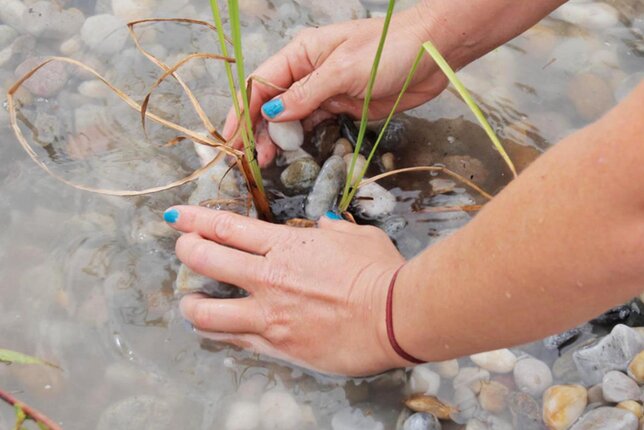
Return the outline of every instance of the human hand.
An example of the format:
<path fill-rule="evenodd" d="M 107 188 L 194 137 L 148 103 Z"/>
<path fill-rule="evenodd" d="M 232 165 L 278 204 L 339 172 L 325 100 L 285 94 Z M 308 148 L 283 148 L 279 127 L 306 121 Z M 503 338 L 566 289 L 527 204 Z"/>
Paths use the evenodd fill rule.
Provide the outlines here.
<path fill-rule="evenodd" d="M 319 221 L 319 228 L 304 229 L 272 224 L 230 213 L 191 206 L 178 206 L 167 211 L 165 219 L 176 229 L 184 233 L 177 241 L 176 252 L 180 260 L 195 272 L 245 289 L 251 295 L 241 299 L 217 299 L 199 295 L 188 295 L 181 300 L 180 307 L 183 315 L 197 329 L 209 337 L 326 373 L 360 376 L 378 373 L 391 368 L 410 365 L 395 353 L 388 341 L 385 318 L 387 288 L 394 273 L 405 261 L 383 232 L 375 227 L 357 225 L 324 217 Z"/>
<path fill-rule="evenodd" d="M 316 28 L 305 29 L 293 41 L 264 63 L 252 74 L 287 90 L 281 94 L 279 90 L 254 81 L 250 104 L 250 112 L 254 125 L 260 120 L 262 115 L 269 121 L 287 121 L 303 119 L 319 108 L 331 114 L 346 113 L 360 118 L 373 61 L 377 48 L 384 20 L 379 18 L 352 21 Z M 382 56 L 377 79 L 373 90 L 369 113 L 370 119 L 381 119 L 389 113 L 403 85 L 419 51 L 421 44 L 431 37 L 440 49 L 447 50 L 447 43 L 456 42 L 456 38 L 441 37 L 437 30 L 441 26 L 433 25 L 433 16 L 422 1 L 419 6 L 394 15 Z M 445 88 L 447 80 L 430 59 L 424 59 L 419 67 L 412 83 L 398 107 L 399 111 L 415 107 L 433 98 Z M 260 165 L 269 164 L 275 151 L 268 142 L 256 142 Z M 235 111 L 230 109 L 223 131 L 224 137 L 231 138 L 239 123 Z"/>

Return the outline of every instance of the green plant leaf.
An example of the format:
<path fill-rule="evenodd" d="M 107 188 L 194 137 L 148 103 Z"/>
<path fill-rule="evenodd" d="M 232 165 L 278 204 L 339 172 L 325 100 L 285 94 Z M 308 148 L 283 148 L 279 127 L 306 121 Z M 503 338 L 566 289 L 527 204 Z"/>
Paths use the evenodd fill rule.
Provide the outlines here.
<path fill-rule="evenodd" d="M 9 364 L 41 365 L 44 365 L 60 369 L 58 366 L 44 360 L 31 356 L 17 352 L 5 349 L 0 349 L 0 363 Z"/>

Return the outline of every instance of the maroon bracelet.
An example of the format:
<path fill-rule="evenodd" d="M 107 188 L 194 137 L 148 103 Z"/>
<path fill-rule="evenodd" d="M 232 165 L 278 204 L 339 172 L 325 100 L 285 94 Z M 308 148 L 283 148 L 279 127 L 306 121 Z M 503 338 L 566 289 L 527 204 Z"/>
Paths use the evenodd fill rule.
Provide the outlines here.
<path fill-rule="evenodd" d="M 395 272 L 391 279 L 387 295 L 386 308 L 386 323 L 388 339 L 395 352 L 402 358 L 412 363 L 419 364 L 425 363 L 425 361 L 416 358 L 405 351 L 403 349 L 398 343 L 395 337 L 393 323 L 393 291 L 399 272 L 404 267 L 403 263 Z"/>

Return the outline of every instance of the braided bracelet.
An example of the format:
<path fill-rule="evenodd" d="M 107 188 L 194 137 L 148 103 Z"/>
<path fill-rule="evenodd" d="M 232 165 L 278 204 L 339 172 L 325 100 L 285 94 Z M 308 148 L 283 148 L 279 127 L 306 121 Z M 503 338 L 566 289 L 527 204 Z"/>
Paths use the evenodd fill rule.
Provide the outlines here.
<path fill-rule="evenodd" d="M 419 364 L 425 363 L 421 360 L 420 360 L 406 352 L 398 343 L 395 337 L 393 323 L 393 291 L 399 272 L 404 267 L 403 263 L 395 272 L 391 279 L 387 295 L 386 306 L 386 323 L 388 339 L 395 352 L 402 358 L 412 363 Z"/>

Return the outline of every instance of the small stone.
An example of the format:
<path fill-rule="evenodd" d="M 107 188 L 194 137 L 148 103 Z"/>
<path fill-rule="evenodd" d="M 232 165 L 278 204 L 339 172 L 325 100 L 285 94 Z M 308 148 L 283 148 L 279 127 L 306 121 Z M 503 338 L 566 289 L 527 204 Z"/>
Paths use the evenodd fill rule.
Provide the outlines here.
<path fill-rule="evenodd" d="M 100 416 L 96 430 L 106 430 L 121 429 L 166 428 L 170 423 L 172 416 L 172 411 L 168 403 L 155 397 L 143 395 L 126 398 L 116 403 L 107 408 Z"/>
<path fill-rule="evenodd" d="M 14 40 L 18 37 L 18 32 L 10 26 L 6 25 L 0 25 L 0 50 L 11 45 Z"/>
<path fill-rule="evenodd" d="M 639 402 L 631 400 L 627 400 L 619 403 L 616 407 L 622 409 L 632 412 L 638 419 L 641 419 L 644 414 L 644 410 L 643 406 Z"/>
<path fill-rule="evenodd" d="M 638 384 L 643 385 L 644 383 L 644 350 L 635 356 L 635 357 L 631 362 L 628 367 L 628 373 Z"/>
<path fill-rule="evenodd" d="M 405 420 L 402 430 L 441 430 L 442 427 L 438 419 L 433 415 L 426 413 L 415 413 Z"/>
<path fill-rule="evenodd" d="M 507 404 L 506 400 L 510 390 L 504 385 L 495 381 L 490 381 L 481 385 L 481 389 L 479 395 L 479 403 L 484 410 L 494 413 L 499 413 L 506 409 Z"/>
<path fill-rule="evenodd" d="M 439 178 L 436 178 L 429 181 L 432 188 L 432 192 L 434 195 L 450 193 L 454 191 L 456 187 L 456 183 L 452 180 Z"/>
<path fill-rule="evenodd" d="M 420 395 L 414 395 L 405 400 L 405 406 L 415 412 L 423 412 L 431 414 L 442 420 L 449 419 L 452 415 L 458 411 L 454 406 L 445 403 L 434 396 Z"/>
<path fill-rule="evenodd" d="M 290 121 L 286 122 L 268 122 L 268 132 L 273 142 L 280 148 L 285 151 L 294 151 L 302 146 L 304 139 L 304 133 L 300 121 Z"/>
<path fill-rule="evenodd" d="M 341 138 L 336 141 L 336 142 L 334 146 L 333 153 L 333 155 L 337 155 L 342 157 L 353 152 L 353 148 L 349 140 L 345 138 Z"/>
<path fill-rule="evenodd" d="M 282 151 L 276 163 L 276 165 L 280 167 L 286 165 L 292 165 L 295 161 L 300 160 L 306 158 L 312 158 L 312 156 L 302 148 L 299 148 L 293 151 Z"/>
<path fill-rule="evenodd" d="M 284 170 L 280 176 L 280 179 L 283 185 L 289 190 L 297 192 L 308 191 L 313 185 L 320 171 L 320 166 L 311 158 L 302 158 L 292 163 Z"/>
<path fill-rule="evenodd" d="M 150 0 L 112 0 L 111 3 L 113 14 L 118 17 L 126 21 L 148 18 L 152 12 L 152 5 Z"/>
<path fill-rule="evenodd" d="M 22 18 L 28 8 L 21 1 L 17 0 L 3 0 L 2 8 L 0 6 L 0 21 L 17 29 L 20 30 L 22 26 Z"/>
<path fill-rule="evenodd" d="M 27 80 L 24 83 L 24 87 L 30 91 L 34 95 L 40 97 L 51 97 L 57 94 L 65 85 L 68 79 L 68 74 L 64 64 L 60 62 L 50 62 L 39 70 Z M 19 78 L 43 62 L 44 59 L 36 57 L 30 57 L 18 66 L 15 71 L 15 76 Z"/>
<path fill-rule="evenodd" d="M 128 37 L 127 28 L 125 24 L 120 18 L 107 14 L 101 14 L 89 17 L 82 26 L 81 31 L 81 38 L 86 45 L 93 50 L 101 54 L 109 55 L 117 53 L 125 44 Z"/>
<path fill-rule="evenodd" d="M 485 182 L 489 175 L 489 173 L 487 169 L 481 161 L 468 155 L 455 155 L 453 156 L 448 156 L 443 159 L 443 163 L 447 169 L 477 183 L 481 183 Z"/>
<path fill-rule="evenodd" d="M 351 182 L 356 183 L 366 164 L 366 158 L 362 155 L 358 153 L 354 167 L 353 173 L 351 178 Z M 351 166 L 353 158 L 353 154 L 351 152 L 350 154 L 346 154 L 343 158 L 346 165 L 347 175 L 348 176 Z"/>
<path fill-rule="evenodd" d="M 442 377 L 448 379 L 453 379 L 458 375 L 460 366 L 458 360 L 454 359 L 453 360 L 449 360 L 432 364 L 432 368 Z"/>
<path fill-rule="evenodd" d="M 644 341 L 637 331 L 625 325 L 618 325 L 613 328 L 611 333 L 592 345 L 575 351 L 573 355 L 573 359 L 581 377 L 587 385 L 594 385 L 600 383 L 604 375 L 611 370 L 626 371 L 627 367 L 637 354 L 644 349 Z"/>
<path fill-rule="evenodd" d="M 476 416 L 481 410 L 476 394 L 469 388 L 465 386 L 460 386 L 454 389 L 453 402 L 458 411 L 451 415 L 452 420 L 460 424 L 466 423 L 469 420 Z"/>
<path fill-rule="evenodd" d="M 87 97 L 100 99 L 105 98 L 111 94 L 110 89 L 101 81 L 97 79 L 82 82 L 78 87 L 78 92 L 83 95 Z"/>
<path fill-rule="evenodd" d="M 299 429 L 302 418 L 302 413 L 301 409 L 293 397 L 289 393 L 278 391 L 271 391 L 264 394 L 261 399 L 259 407 L 261 419 L 262 428 L 266 430 L 284 430 Z"/>
<path fill-rule="evenodd" d="M 583 73 L 577 75 L 570 81 L 567 92 L 569 98 L 572 102 L 581 118 L 587 121 L 594 121 L 611 108 L 615 103 L 613 92 L 609 84 L 598 76 L 590 73 Z"/>
<path fill-rule="evenodd" d="M 520 392 L 512 392 L 508 397 L 507 402 L 513 417 L 515 428 L 523 430 L 542 430 L 542 415 L 541 407 L 533 397 L 526 393 Z"/>
<path fill-rule="evenodd" d="M 603 404 L 607 403 L 603 396 L 603 389 L 601 384 L 597 384 L 588 389 L 588 400 L 589 404 Z"/>
<path fill-rule="evenodd" d="M 466 387 L 472 390 L 477 394 L 480 390 L 483 382 L 489 382 L 490 378 L 490 373 L 486 370 L 476 367 L 463 367 L 453 381 L 453 387 L 456 389 L 460 387 Z"/>
<path fill-rule="evenodd" d="M 331 420 L 331 426 L 332 430 L 384 430 L 384 425 L 376 420 L 371 416 L 364 414 L 361 410 L 348 407 L 335 413 Z M 294 427 L 288 427 L 289 429 Z"/>
<path fill-rule="evenodd" d="M 395 168 L 395 158 L 393 154 L 394 153 L 388 152 L 381 156 L 381 161 L 385 172 L 389 172 L 394 170 Z"/>
<path fill-rule="evenodd" d="M 386 233 L 390 238 L 395 239 L 398 235 L 407 225 L 407 220 L 403 216 L 397 215 L 391 215 L 382 221 L 377 223 L 377 226 Z"/>
<path fill-rule="evenodd" d="M 381 218 L 391 213 L 394 209 L 396 205 L 396 198 L 392 193 L 377 183 L 373 182 L 360 187 L 357 192 L 354 200 L 358 214 L 363 218 L 374 219 Z"/>
<path fill-rule="evenodd" d="M 79 9 L 73 8 L 65 10 L 61 10 L 52 3 L 48 1 L 37 1 L 26 10 L 22 18 L 24 28 L 29 33 L 36 36 L 59 39 L 66 38 L 78 32 L 82 25 L 85 19 L 84 15 Z"/>
<path fill-rule="evenodd" d="M 229 409 L 225 425 L 226 430 L 253 430 L 258 428 L 260 423 L 260 414 L 259 407 L 256 403 L 245 401 L 240 401 L 233 404 Z"/>
<path fill-rule="evenodd" d="M 80 38 L 76 36 L 68 39 L 61 43 L 59 50 L 60 50 L 61 54 L 68 56 L 78 52 L 82 49 L 82 42 Z"/>
<path fill-rule="evenodd" d="M 477 419 L 468 420 L 465 430 L 489 430 L 489 429 L 488 425 Z"/>
<path fill-rule="evenodd" d="M 517 361 L 516 355 L 507 349 L 499 349 L 501 350 L 492 351 L 471 355 L 470 358 L 475 364 L 484 369 L 494 373 L 507 373 L 512 372 Z"/>
<path fill-rule="evenodd" d="M 342 158 L 338 156 L 332 156 L 323 165 L 313 187 L 306 200 L 305 210 L 306 216 L 310 219 L 317 220 L 328 211 L 332 208 L 341 189 L 345 181 L 346 167 Z"/>
<path fill-rule="evenodd" d="M 587 393 L 585 388 L 579 385 L 558 385 L 549 388 L 545 393 L 543 399 L 543 419 L 550 430 L 566 430 L 581 416 L 587 404 Z"/>
<path fill-rule="evenodd" d="M 601 30 L 612 27 L 619 23 L 619 18 L 617 10 L 608 4 L 602 3 L 587 3 L 581 4 L 571 2 L 563 5 L 554 12 L 552 16 L 561 19 L 577 26 L 586 28 L 590 30 Z"/>
<path fill-rule="evenodd" d="M 430 369 L 428 365 L 418 365 L 412 371 L 409 380 L 409 390 L 411 394 L 423 394 L 432 396 L 436 396 L 440 388 L 441 382 L 440 376 Z"/>
<path fill-rule="evenodd" d="M 640 389 L 636 382 L 623 373 L 618 371 L 611 371 L 604 376 L 602 382 L 603 396 L 606 401 L 616 403 L 628 400 L 632 400 L 639 399 L 640 395 Z"/>
<path fill-rule="evenodd" d="M 585 414 L 570 430 L 638 430 L 638 421 L 634 414 L 628 411 L 621 409 L 609 407 L 600 407 Z"/>
<path fill-rule="evenodd" d="M 535 397 L 539 397 L 546 389 L 552 385 L 553 381 L 553 375 L 548 365 L 542 361 L 532 358 L 521 359 L 517 362 L 513 373 L 515 383 L 518 389 Z"/>

